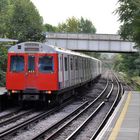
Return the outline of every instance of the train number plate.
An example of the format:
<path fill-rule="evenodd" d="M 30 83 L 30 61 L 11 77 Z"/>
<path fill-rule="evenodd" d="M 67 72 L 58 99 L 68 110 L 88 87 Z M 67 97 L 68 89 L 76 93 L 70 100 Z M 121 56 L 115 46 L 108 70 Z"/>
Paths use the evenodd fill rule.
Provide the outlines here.
<path fill-rule="evenodd" d="M 23 95 L 23 98 L 21 99 L 25 100 L 29 100 L 34 101 L 35 100 L 39 100 L 39 95 Z"/>

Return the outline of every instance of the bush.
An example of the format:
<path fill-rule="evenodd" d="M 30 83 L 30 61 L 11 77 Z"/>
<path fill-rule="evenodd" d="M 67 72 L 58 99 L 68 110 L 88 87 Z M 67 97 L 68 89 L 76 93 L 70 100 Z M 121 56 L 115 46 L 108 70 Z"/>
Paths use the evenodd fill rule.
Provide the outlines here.
<path fill-rule="evenodd" d="M 5 80 L 6 78 L 5 79 L 6 74 L 7 62 L 7 48 L 2 44 L 0 44 L 0 86 L 5 86 Z"/>

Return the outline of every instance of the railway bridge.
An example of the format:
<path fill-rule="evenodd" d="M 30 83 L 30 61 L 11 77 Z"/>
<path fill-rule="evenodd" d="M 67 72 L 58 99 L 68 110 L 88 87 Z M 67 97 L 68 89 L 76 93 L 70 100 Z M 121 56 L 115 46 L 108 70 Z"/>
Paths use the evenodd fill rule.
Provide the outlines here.
<path fill-rule="evenodd" d="M 89 51 L 100 52 L 117 53 L 133 53 L 138 51 L 134 48 L 135 44 L 134 42 L 126 41 L 120 38 L 120 36 L 116 34 L 87 34 L 69 33 L 47 33 L 46 36 L 46 42 L 48 42 L 48 44 L 59 46 L 60 46 L 63 48 L 78 51 Z"/>

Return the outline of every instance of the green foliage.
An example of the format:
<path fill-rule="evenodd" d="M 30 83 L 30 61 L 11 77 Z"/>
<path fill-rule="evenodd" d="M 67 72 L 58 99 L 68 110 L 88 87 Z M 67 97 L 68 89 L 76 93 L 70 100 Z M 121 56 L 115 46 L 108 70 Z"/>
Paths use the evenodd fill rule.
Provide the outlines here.
<path fill-rule="evenodd" d="M 58 25 L 58 31 L 61 32 L 71 32 L 76 33 L 74 32 L 79 32 L 79 20 L 74 17 L 70 18 L 68 18 L 65 23 L 62 23 Z"/>
<path fill-rule="evenodd" d="M 45 24 L 44 27 L 44 31 L 47 32 L 57 32 L 57 27 L 53 26 L 49 24 Z"/>
<path fill-rule="evenodd" d="M 4 23 L 0 25 L 1 29 L 4 27 L 3 33 L 1 36 L 9 38 L 19 39 L 19 42 L 28 41 L 41 41 L 45 39 L 45 37 L 42 33 L 43 29 L 42 18 L 39 14 L 37 10 L 33 4 L 30 0 L 2 0 L 0 8 L 1 7 L 2 7 L 4 3 L 6 9 L 1 11 L 1 13 L 4 13 L 4 16 L 2 16 L 3 22 Z"/>
<path fill-rule="evenodd" d="M 137 77 L 132 77 L 132 79 L 131 79 L 133 83 L 133 84 L 135 87 L 135 89 L 140 91 L 140 77 L 136 76 Z"/>
<path fill-rule="evenodd" d="M 114 58 L 115 62 L 114 60 L 114 68 L 115 70 L 123 72 L 130 76 L 138 76 L 136 75 L 140 76 L 140 58 L 139 53 L 134 53 L 136 54 L 128 54 L 116 55 Z"/>
<path fill-rule="evenodd" d="M 70 17 L 72 18 L 68 18 L 65 23 L 60 23 L 58 26 L 58 30 L 59 32 L 63 32 L 78 33 L 95 33 L 96 31 L 96 30 L 93 24 L 90 20 L 86 19 L 85 20 L 82 16 L 81 19 L 78 19 L 74 17 Z"/>
<path fill-rule="evenodd" d="M 140 47 L 140 38 L 139 40 L 140 36 L 140 1 L 138 0 L 118 0 L 119 5 L 120 5 L 116 11 L 119 15 L 119 21 L 123 24 L 120 26 L 120 30 L 119 32 L 122 38 L 125 39 L 131 40 L 136 42 L 137 43 L 137 47 Z"/>
<path fill-rule="evenodd" d="M 96 31 L 96 29 L 91 21 L 87 19 L 84 19 L 82 16 L 79 22 L 79 25 L 80 33 L 95 33 Z"/>
<path fill-rule="evenodd" d="M 120 71 L 123 72 L 125 70 L 123 66 L 122 61 L 123 60 L 121 55 L 117 54 L 119 55 L 115 55 L 113 58 L 114 63 L 112 64 L 114 64 L 113 67 L 116 71 Z"/>
<path fill-rule="evenodd" d="M 7 32 L 7 26 L 6 26 L 8 19 L 7 21 L 8 17 L 8 0 L 0 0 L 0 37 L 5 37 L 5 33 Z"/>
<path fill-rule="evenodd" d="M 122 24 L 120 27 L 119 33 L 123 39 L 124 39 L 128 40 L 133 41 L 136 43 L 136 46 L 139 50 L 140 48 L 140 1 L 138 0 L 118 0 L 119 6 L 116 11 L 116 12 L 119 16 L 119 20 Z M 136 53 L 138 54 L 125 54 L 121 55 L 121 60 L 117 58 L 115 64 L 115 68 L 118 70 L 125 72 L 130 76 L 140 76 L 140 54 Z"/>
<path fill-rule="evenodd" d="M 7 48 L 2 45 L 4 44 L 0 44 L 0 86 L 5 86 L 5 76 L 7 64 Z"/>

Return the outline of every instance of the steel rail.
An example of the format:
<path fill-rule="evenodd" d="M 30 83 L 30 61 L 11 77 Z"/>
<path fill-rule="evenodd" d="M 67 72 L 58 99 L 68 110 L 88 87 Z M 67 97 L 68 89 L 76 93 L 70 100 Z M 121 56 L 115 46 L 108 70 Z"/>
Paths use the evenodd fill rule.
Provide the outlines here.
<path fill-rule="evenodd" d="M 94 98 L 96 99 L 92 102 L 95 102 L 103 95 L 107 88 L 109 84 L 109 80 L 107 79 L 106 85 L 102 92 L 96 97 L 98 98 Z"/>
<path fill-rule="evenodd" d="M 110 91 L 106 97 L 107 101 L 111 95 L 114 88 L 114 84 L 112 82 L 111 86 L 111 90 Z"/>
<path fill-rule="evenodd" d="M 96 115 L 103 106 L 105 104 L 104 100 L 96 109 L 83 123 L 69 136 L 68 135 L 68 139 L 67 137 L 66 140 L 70 140 L 74 139 L 75 136 L 80 132 L 83 127 L 85 127 L 88 122 Z"/>
<path fill-rule="evenodd" d="M 58 122 L 57 122 L 52 126 L 47 129 L 38 135 L 33 138 L 32 139 L 32 140 L 36 140 L 43 137 L 45 134 L 57 127 L 59 127 L 57 126 L 63 123 L 68 119 L 74 115 L 78 112 L 80 111 L 80 109 L 84 108 L 88 103 L 88 101 L 87 101 L 85 102 L 81 105 L 68 115 L 62 119 Z"/>
<path fill-rule="evenodd" d="M 5 118 L 9 117 L 15 114 L 16 114 L 22 110 L 20 109 L 17 110 L 4 115 L 0 116 L 0 120 L 4 119 Z"/>
<path fill-rule="evenodd" d="M 73 121 L 76 119 L 86 111 L 87 111 L 87 109 L 91 107 L 95 102 L 94 101 L 91 103 L 85 108 L 81 111 L 75 116 L 68 121 L 68 122 L 63 125 L 56 131 L 47 138 L 47 140 L 51 140 L 61 131 Z"/>
<path fill-rule="evenodd" d="M 103 106 L 105 104 L 104 100 L 91 115 L 78 127 L 67 139 L 66 137 L 66 140 L 70 140 L 74 139 L 74 137 L 78 135 L 78 133 L 87 125 L 85 124 L 89 124 L 88 123 L 99 111 Z M 112 83 L 111 88 L 106 98 L 107 99 L 111 96 L 112 90 L 113 92 L 114 87 L 113 83 Z M 112 79 L 110 80 L 112 81 Z"/>
<path fill-rule="evenodd" d="M 100 125 L 90 139 L 91 140 L 95 140 L 95 139 L 98 135 L 108 120 L 110 116 L 114 110 L 115 107 L 118 101 L 120 93 L 120 87 L 117 77 L 116 79 L 117 84 L 118 88 L 117 91 L 117 95 L 110 109 L 104 119 L 101 123 Z M 116 76 L 115 75 L 115 77 L 116 77 Z"/>
<path fill-rule="evenodd" d="M 109 84 L 108 79 L 105 87 L 102 92 L 98 95 L 98 97 L 94 100 L 85 108 L 81 111 L 75 116 L 72 118 L 66 123 L 62 126 L 55 132 L 48 137 L 47 140 L 51 140 L 61 131 L 74 120 L 76 119 L 86 111 L 92 106 L 94 105 L 97 100 L 101 97 L 106 90 Z"/>
<path fill-rule="evenodd" d="M 20 118 L 33 112 L 35 110 L 28 110 L 28 111 L 21 113 L 11 117 L 11 118 L 5 120 L 0 122 L 0 127 L 4 125 L 8 124 L 19 119 Z"/>
<path fill-rule="evenodd" d="M 43 112 L 35 116 L 34 117 L 27 120 L 17 125 L 7 129 L 1 132 L 0 133 L 0 139 L 2 139 L 2 138 L 7 136 L 13 133 L 14 133 L 20 129 L 25 127 L 26 126 L 27 126 L 32 123 L 44 118 L 49 115 L 61 109 L 74 100 L 70 100 L 61 105 L 50 110 L 46 112 Z"/>

